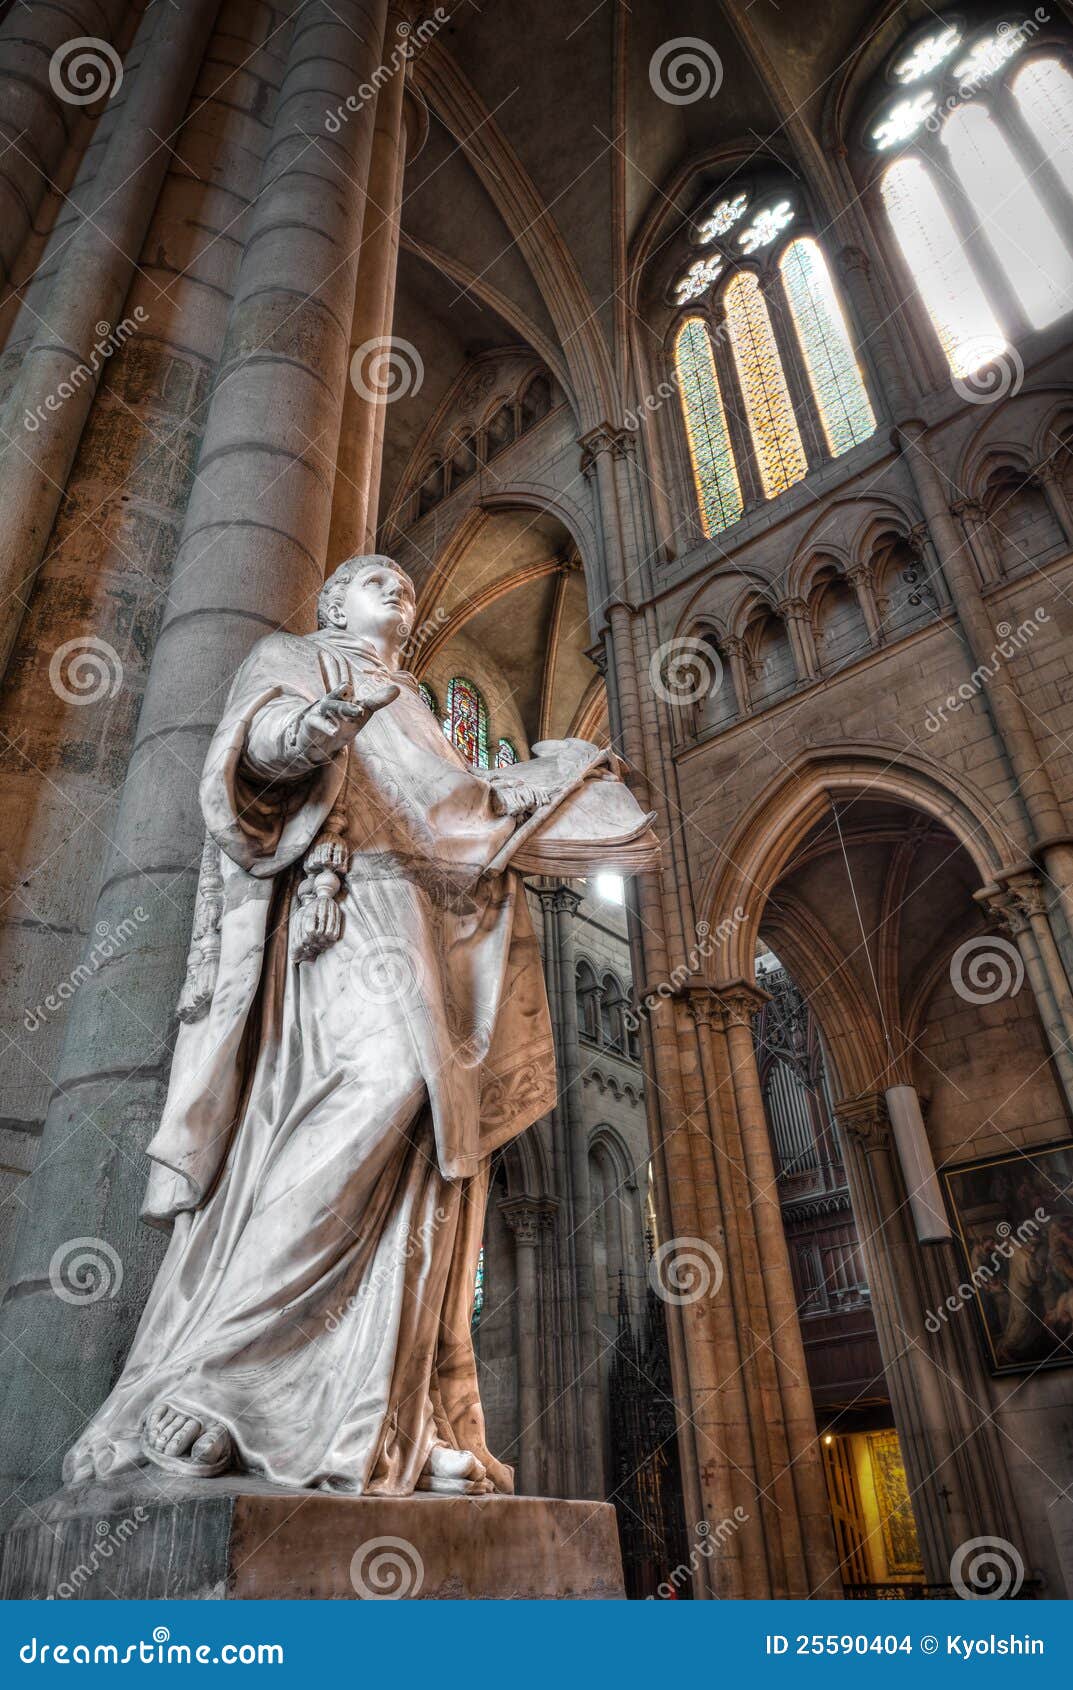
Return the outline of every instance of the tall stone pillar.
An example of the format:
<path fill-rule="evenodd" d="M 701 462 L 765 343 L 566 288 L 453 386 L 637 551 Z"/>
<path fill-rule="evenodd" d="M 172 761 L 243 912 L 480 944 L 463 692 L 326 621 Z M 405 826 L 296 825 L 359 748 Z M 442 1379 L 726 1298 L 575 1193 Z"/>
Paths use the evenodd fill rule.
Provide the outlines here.
<path fill-rule="evenodd" d="M 392 327 L 404 181 L 410 126 L 406 119 L 406 86 L 411 5 L 399 5 L 397 0 L 391 6 L 385 40 L 385 64 L 392 70 L 378 92 L 359 265 L 360 283 L 355 295 L 351 335 L 352 371 L 345 398 L 328 559 L 333 566 L 348 556 L 374 550 L 386 413 L 391 391 L 387 381 L 377 380 L 377 363 L 385 369 Z"/>
<path fill-rule="evenodd" d="M 1003 1433 L 986 1407 L 988 1388 L 975 1353 L 977 1339 L 963 1312 L 942 1319 L 944 1297 L 956 1291 L 963 1272 L 952 1245 L 938 1244 L 921 1250 L 910 1230 L 908 1204 L 883 1096 L 875 1093 L 837 1103 L 835 1113 L 845 1150 L 845 1165 L 888 1391 L 905 1466 L 927 1582 L 949 1584 L 951 1559 L 959 1544 L 989 1532 L 1019 1545 L 1023 1539 L 1006 1463 Z"/>
<path fill-rule="evenodd" d="M 787 1465 L 773 1476 L 773 1489 L 782 1509 L 781 1525 L 785 1546 L 787 1595 L 840 1595 L 827 1493 L 805 1361 L 805 1356 L 754 1045 L 752 1020 L 766 996 L 749 982 L 741 981 L 713 991 L 721 1013 L 759 1264 L 766 1328 L 758 1336 L 774 1357 L 777 1402 L 769 1405 L 785 1438 Z M 802 1573 L 807 1577 L 807 1588 L 799 1588 Z"/>
<path fill-rule="evenodd" d="M 140 911 L 132 939 L 108 966 L 89 975 L 72 1006 L 58 1080 L 29 1189 L 4 1311 L 5 1349 L 0 1374 L 6 1495 L 30 1500 L 54 1488 L 63 1451 L 107 1392 L 127 1352 L 161 1246 L 137 1218 L 147 1169 L 142 1151 L 158 1120 L 168 1075 L 174 1008 L 182 980 L 202 833 L 196 794 L 203 757 L 235 668 L 256 640 L 273 627 L 310 627 L 325 565 L 372 126 L 371 114 L 358 112 L 335 138 L 324 131 L 324 115 L 373 74 L 382 57 L 386 0 L 305 0 L 293 14 L 288 61 L 276 108 L 260 193 L 249 215 L 244 253 L 175 568 L 95 917 L 112 931 Z M 80 1292 L 61 1273 L 68 1255 L 95 1260 L 101 1280 Z"/>
<path fill-rule="evenodd" d="M 57 89 L 65 87 L 80 95 L 96 90 L 103 99 L 114 84 L 119 56 L 115 48 L 124 20 L 125 0 L 65 0 L 63 5 L 18 5 L 10 9 L 0 28 L 0 280 L 7 284 L 48 185 L 54 176 L 86 106 L 63 98 Z M 68 43 L 87 37 L 103 44 L 81 55 L 81 66 L 72 63 Z"/>
<path fill-rule="evenodd" d="M 541 1447 L 545 1436 L 541 1385 L 540 1340 L 539 1250 L 544 1206 L 543 1201 L 526 1195 L 501 1201 L 499 1208 L 515 1240 L 516 1286 L 515 1308 L 518 1363 L 518 1407 L 519 1427 L 515 1493 L 530 1496 L 540 1494 Z"/>
<path fill-rule="evenodd" d="M 6 668 L 91 407 L 105 359 L 98 349 L 122 318 L 124 304 L 171 156 L 170 147 L 159 139 L 175 137 L 181 125 L 220 0 L 189 0 L 180 8 L 160 7 L 147 12 L 132 51 L 141 61 L 131 75 L 123 109 L 92 183 L 88 207 L 76 233 L 65 244 L 33 341 L 24 354 L 0 427 L 3 444 L 0 489 L 6 517 L 0 535 L 0 674 Z"/>
<path fill-rule="evenodd" d="M 582 898 L 567 883 L 558 882 L 540 889 L 546 935 L 551 928 L 552 941 L 547 950 L 554 963 L 546 969 L 555 1038 L 559 1088 L 558 1111 L 565 1149 L 566 1213 L 562 1230 L 572 1238 L 572 1280 L 569 1284 L 569 1318 L 574 1327 L 573 1359 L 574 1375 L 567 1383 L 576 1403 L 580 1456 L 577 1473 L 580 1495 L 604 1497 L 602 1398 L 600 1390 L 600 1360 L 596 1309 L 592 1211 L 587 1138 L 583 1116 L 580 1080 L 580 1053 L 575 984 L 576 971 L 574 921 Z"/>

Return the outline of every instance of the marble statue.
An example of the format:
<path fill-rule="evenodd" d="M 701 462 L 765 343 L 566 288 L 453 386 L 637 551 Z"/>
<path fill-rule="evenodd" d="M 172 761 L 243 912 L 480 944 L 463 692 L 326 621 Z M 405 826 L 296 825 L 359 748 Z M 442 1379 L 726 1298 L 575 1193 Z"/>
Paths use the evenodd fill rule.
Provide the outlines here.
<path fill-rule="evenodd" d="M 553 1044 L 542 970 L 521 873 L 578 874 L 597 867 L 653 868 L 659 848 L 611 753 L 576 739 L 539 744 L 532 759 L 501 770 L 473 770 L 449 741 L 400 661 L 416 615 L 411 580 L 387 557 L 352 558 L 332 574 L 319 596 L 317 633 L 268 635 L 241 666 L 207 757 L 200 792 L 206 831 L 191 952 L 167 1103 L 153 1142 L 144 1216 L 172 1234 L 121 1378 L 64 1460 L 65 1483 L 75 1486 L 148 1466 L 201 1478 L 248 1472 L 277 1485 L 371 1495 L 511 1493 L 513 1472 L 487 1449 L 470 1325 L 491 1155 L 551 1108 L 555 1097 Z"/>

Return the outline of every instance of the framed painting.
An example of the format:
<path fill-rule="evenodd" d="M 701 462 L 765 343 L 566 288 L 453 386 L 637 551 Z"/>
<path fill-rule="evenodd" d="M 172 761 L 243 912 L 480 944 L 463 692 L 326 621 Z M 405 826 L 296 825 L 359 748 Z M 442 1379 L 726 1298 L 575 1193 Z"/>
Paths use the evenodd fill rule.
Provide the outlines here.
<path fill-rule="evenodd" d="M 966 1279 L 956 1292 L 957 1306 L 971 1298 L 977 1310 L 989 1364 L 997 1375 L 1073 1363 L 1073 1143 L 1064 1142 L 991 1157 L 943 1170 L 947 1198 L 967 1270 Z M 950 1300 L 938 1318 L 950 1319 Z"/>

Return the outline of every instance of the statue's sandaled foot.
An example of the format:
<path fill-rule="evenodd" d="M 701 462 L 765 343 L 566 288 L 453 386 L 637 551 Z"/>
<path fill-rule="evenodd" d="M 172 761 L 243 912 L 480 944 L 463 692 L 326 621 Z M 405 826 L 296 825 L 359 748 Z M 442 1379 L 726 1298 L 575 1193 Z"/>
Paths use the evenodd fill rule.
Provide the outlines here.
<path fill-rule="evenodd" d="M 494 1487 L 483 1464 L 473 1452 L 439 1445 L 432 1450 L 428 1463 L 417 1487 L 438 1494 L 471 1495 L 493 1493 Z"/>
<path fill-rule="evenodd" d="M 228 1470 L 233 1464 L 234 1452 L 230 1433 L 222 1423 L 189 1412 L 166 1401 L 161 1401 L 148 1412 L 142 1429 L 141 1448 L 149 1460 L 166 1471 L 193 1477 L 214 1477 Z"/>

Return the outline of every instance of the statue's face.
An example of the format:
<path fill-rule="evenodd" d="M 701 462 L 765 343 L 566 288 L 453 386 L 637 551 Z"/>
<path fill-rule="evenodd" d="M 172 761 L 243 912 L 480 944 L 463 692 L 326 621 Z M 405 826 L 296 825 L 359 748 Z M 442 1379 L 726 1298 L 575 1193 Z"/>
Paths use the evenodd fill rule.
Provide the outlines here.
<path fill-rule="evenodd" d="M 333 622 L 353 633 L 388 639 L 400 647 L 411 633 L 416 613 L 416 601 L 413 587 L 408 577 L 385 565 L 370 567 L 359 572 L 347 587 L 338 609 L 340 614 L 331 618 Z"/>

